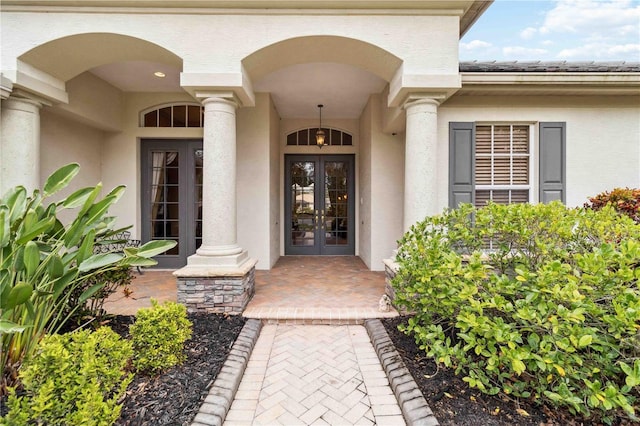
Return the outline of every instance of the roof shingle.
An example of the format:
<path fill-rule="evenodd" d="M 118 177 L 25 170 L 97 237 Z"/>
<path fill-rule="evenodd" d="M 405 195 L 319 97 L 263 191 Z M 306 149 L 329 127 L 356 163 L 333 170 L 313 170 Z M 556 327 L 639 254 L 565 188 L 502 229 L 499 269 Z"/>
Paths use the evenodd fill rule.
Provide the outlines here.
<path fill-rule="evenodd" d="M 591 61 L 579 62 L 557 61 L 510 61 L 506 62 L 492 61 L 464 61 L 459 64 L 460 72 L 566 72 L 640 72 L 640 62 L 628 62 L 624 61 L 602 62 Z"/>

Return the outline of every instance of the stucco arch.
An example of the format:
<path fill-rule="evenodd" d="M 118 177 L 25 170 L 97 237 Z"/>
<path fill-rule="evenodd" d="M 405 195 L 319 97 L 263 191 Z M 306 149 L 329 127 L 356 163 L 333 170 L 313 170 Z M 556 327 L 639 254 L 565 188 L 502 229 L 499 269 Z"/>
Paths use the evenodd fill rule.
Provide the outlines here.
<path fill-rule="evenodd" d="M 402 63 L 401 59 L 390 52 L 375 45 L 361 40 L 339 36 L 306 36 L 287 39 L 262 48 L 249 55 L 242 60 L 243 67 L 252 80 L 256 82 L 273 71 L 293 65 L 316 62 L 331 62 L 352 65 L 370 72 L 387 81 L 391 80 Z"/>
<path fill-rule="evenodd" d="M 182 59 L 170 51 L 154 43 L 135 37 L 113 33 L 84 33 L 64 37 L 50 41 L 32 49 L 21 55 L 18 59 L 62 81 L 66 81 L 94 67 L 114 62 L 129 61 L 145 61 L 161 63 L 165 63 L 182 69 Z"/>

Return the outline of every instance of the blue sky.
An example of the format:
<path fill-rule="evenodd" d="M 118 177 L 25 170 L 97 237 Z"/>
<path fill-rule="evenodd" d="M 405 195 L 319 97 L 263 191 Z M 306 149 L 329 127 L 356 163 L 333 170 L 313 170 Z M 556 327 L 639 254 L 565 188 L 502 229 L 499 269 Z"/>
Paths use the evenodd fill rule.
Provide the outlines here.
<path fill-rule="evenodd" d="M 640 0 L 495 0 L 461 40 L 460 47 L 460 59 L 464 61 L 475 60 L 521 61 L 532 60 L 559 61 L 621 61 L 640 62 Z"/>

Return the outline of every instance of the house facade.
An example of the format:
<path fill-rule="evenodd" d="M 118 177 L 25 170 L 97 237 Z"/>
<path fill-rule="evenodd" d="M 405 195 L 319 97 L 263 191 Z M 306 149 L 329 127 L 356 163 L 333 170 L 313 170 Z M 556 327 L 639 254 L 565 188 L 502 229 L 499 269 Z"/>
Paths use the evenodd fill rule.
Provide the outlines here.
<path fill-rule="evenodd" d="M 140 240 L 175 239 L 179 245 L 158 260 L 162 267 L 176 269 L 183 301 L 207 308 L 229 303 L 228 311 L 243 305 L 253 291 L 253 269 L 270 269 L 281 255 L 357 255 L 373 270 L 384 270 L 383 260 L 392 256 L 397 240 L 415 221 L 461 202 L 546 202 L 557 198 L 571 206 L 582 205 L 590 195 L 619 186 L 640 186 L 640 64 L 459 63 L 458 41 L 492 2 L 467 0 L 419 1 L 298 1 L 111 0 L 67 1 L 5 0 L 0 7 L 2 90 L 0 191 L 21 183 L 29 188 L 39 187 L 49 173 L 72 160 L 82 166 L 75 188 L 102 182 L 106 189 L 125 183 L 129 189 L 111 213 Z M 324 133 L 324 146 L 317 145 L 318 129 Z M 204 287 L 221 292 L 202 295 Z"/>

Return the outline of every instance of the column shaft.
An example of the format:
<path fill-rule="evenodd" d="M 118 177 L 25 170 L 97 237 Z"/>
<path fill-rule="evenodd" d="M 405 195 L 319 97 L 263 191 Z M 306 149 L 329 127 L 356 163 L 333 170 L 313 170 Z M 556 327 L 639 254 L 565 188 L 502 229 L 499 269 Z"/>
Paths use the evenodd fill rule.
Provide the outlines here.
<path fill-rule="evenodd" d="M 416 222 L 422 220 L 428 215 L 438 214 L 437 197 L 437 113 L 438 101 L 430 98 L 420 98 L 406 104 L 405 179 L 403 228 L 405 232 Z"/>
<path fill-rule="evenodd" d="M 0 195 L 4 194 L 9 188 L 19 185 L 24 185 L 29 192 L 40 186 L 40 109 L 42 104 L 36 101 L 23 98 L 10 97 L 1 101 L 0 142 Z"/>
<path fill-rule="evenodd" d="M 239 254 L 242 250 L 237 244 L 237 215 L 236 172 L 236 104 L 229 100 L 221 98 L 207 98 L 203 103 L 205 108 L 204 135 L 203 202 L 203 242 L 201 247 L 197 250 L 197 254 L 203 256 L 221 256 Z"/>

